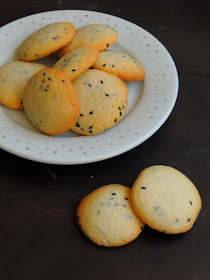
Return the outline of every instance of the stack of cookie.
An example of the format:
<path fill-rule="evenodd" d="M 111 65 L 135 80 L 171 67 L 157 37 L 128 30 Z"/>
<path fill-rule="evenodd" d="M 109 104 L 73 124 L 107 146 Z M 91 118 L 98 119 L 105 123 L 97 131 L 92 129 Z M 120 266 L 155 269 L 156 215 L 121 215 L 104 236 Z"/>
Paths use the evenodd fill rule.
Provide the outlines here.
<path fill-rule="evenodd" d="M 77 222 L 80 228 L 88 239 L 98 245 L 108 247 L 113 247 L 122 246 L 136 239 L 142 231 L 145 224 L 158 231 L 167 234 L 179 234 L 189 231 L 192 227 L 201 209 L 201 199 L 197 189 L 191 181 L 183 174 L 179 171 L 169 166 L 156 165 L 147 168 L 141 172 L 133 185 L 132 189 L 118 184 L 107 185 L 96 190 L 86 196 L 79 204 L 76 215 Z"/>
<path fill-rule="evenodd" d="M 22 43 L 18 49 L 18 54 L 20 61 L 9 63 L 0 68 L 0 103 L 11 108 L 25 110 L 26 116 L 37 129 L 49 135 L 55 135 L 60 134 L 70 129 L 75 132 L 84 135 L 92 135 L 100 133 L 118 123 L 122 118 L 127 108 L 128 100 L 128 94 L 126 86 L 123 80 L 130 81 L 138 81 L 144 79 L 145 74 L 143 68 L 136 60 L 121 52 L 112 50 L 105 51 L 116 42 L 118 33 L 115 29 L 103 24 L 91 24 L 76 30 L 72 24 L 68 22 L 57 22 L 45 26 L 33 33 Z M 40 63 L 30 62 L 47 56 L 57 51 L 60 58 L 51 69 Z"/>

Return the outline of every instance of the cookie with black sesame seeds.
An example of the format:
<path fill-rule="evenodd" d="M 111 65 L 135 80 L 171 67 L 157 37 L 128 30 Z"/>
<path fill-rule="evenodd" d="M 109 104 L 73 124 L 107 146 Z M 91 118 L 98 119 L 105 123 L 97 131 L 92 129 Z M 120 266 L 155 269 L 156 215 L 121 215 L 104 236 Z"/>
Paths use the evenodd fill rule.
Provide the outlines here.
<path fill-rule="evenodd" d="M 104 50 L 108 48 L 115 43 L 117 39 L 118 33 L 115 29 L 107 25 L 103 24 L 91 24 L 82 27 L 76 30 L 74 40 L 69 44 L 60 50 L 59 51 L 58 53 L 60 57 L 64 56 L 67 53 L 75 49 L 85 46 L 90 46 L 96 48 L 99 52 Z"/>
<path fill-rule="evenodd" d="M 119 51 L 111 50 L 106 50 L 108 51 L 100 52 L 99 57 L 95 64 L 94 63 L 93 68 L 108 72 L 117 76 L 123 80 L 130 81 L 138 81 L 144 79 L 145 75 L 144 69 L 143 68 L 141 64 L 135 59 L 126 54 Z"/>
<path fill-rule="evenodd" d="M 147 168 L 140 173 L 132 188 L 131 195 L 131 204 L 136 214 L 145 224 L 154 229 L 167 234 L 176 234 L 183 233 L 190 230 L 196 220 L 202 205 L 200 196 L 194 184 L 181 172 L 169 166 L 158 165 Z"/>
<path fill-rule="evenodd" d="M 70 52 L 65 55 L 57 62 L 55 64 L 53 67 L 62 71 L 68 76 L 70 80 L 72 80 L 79 76 L 82 73 L 93 65 L 96 61 L 99 53 L 97 49 L 90 47 L 86 46 L 88 47 L 82 47 L 74 50 Z"/>
<path fill-rule="evenodd" d="M 110 184 L 97 189 L 82 199 L 77 209 L 76 216 L 77 222 L 80 228 L 88 239 L 100 246 L 111 247 L 123 246 L 124 245 L 131 242 L 137 238 L 144 228 L 144 224 L 136 215 L 131 207 L 130 196 L 131 189 L 125 186 L 118 184 Z"/>
<path fill-rule="evenodd" d="M 34 74 L 28 82 L 25 88 L 23 98 L 23 102 L 25 111 L 28 118 L 36 128 L 45 133 L 49 135 L 56 135 L 61 134 L 66 131 L 70 129 L 77 119 L 79 115 L 79 103 L 77 95 L 72 84 L 66 75 L 61 71 L 57 69 L 53 68 L 46 68 Z"/>
<path fill-rule="evenodd" d="M 17 109 L 23 109 L 23 93 L 26 85 L 31 76 L 40 70 L 47 67 L 45 65 L 38 63 L 19 61 L 15 61 L 17 62 L 11 62 L 6 64 L 0 68 L 0 103 L 10 108 Z"/>
<path fill-rule="evenodd" d="M 124 82 L 119 78 L 114 75 L 99 70 L 93 69 L 89 69 L 72 81 L 72 83 L 78 95 L 79 100 L 80 104 L 80 114 L 78 119 L 71 129 L 75 132 L 84 135 L 92 135 L 100 133 L 109 128 L 113 126 L 121 120 L 127 108 L 128 94 L 126 86 Z"/>
<path fill-rule="evenodd" d="M 71 23 L 67 22 L 57 22 L 55 23 L 49 24 L 41 28 L 33 33 L 25 39 L 18 49 L 18 55 L 21 60 L 27 61 L 31 61 L 39 59 L 44 57 L 62 48 L 68 44 L 73 40 L 75 33 L 74 27 Z"/>

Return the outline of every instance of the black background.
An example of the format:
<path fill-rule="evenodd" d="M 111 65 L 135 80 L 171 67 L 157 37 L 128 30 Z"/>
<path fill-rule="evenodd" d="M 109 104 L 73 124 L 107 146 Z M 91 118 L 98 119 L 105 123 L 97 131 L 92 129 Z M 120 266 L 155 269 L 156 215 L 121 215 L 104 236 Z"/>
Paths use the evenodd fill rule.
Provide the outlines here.
<path fill-rule="evenodd" d="M 129 20 L 145 29 L 161 41 L 171 54 L 177 66 L 179 77 L 179 94 L 174 110 L 164 125 L 147 141 L 129 152 L 101 162 L 74 166 L 64 166 L 44 164 L 29 161 L 0 150 L 0 280 L 63 279 L 184 279 L 189 280 L 210 279 L 210 242 L 209 225 L 210 219 L 209 192 L 210 148 L 209 110 L 210 100 L 210 72 L 209 68 L 210 54 L 210 6 L 207 1 L 194 2 L 190 1 L 120 1 L 60 0 L 23 0 L 18 2 L 12 1 L 0 1 L 0 26 L 27 15 L 51 10 L 72 9 L 92 10 L 111 14 Z M 146 227 L 137 240 L 123 247 L 117 248 L 104 248 L 93 244 L 82 235 L 76 224 L 75 213 L 78 203 L 86 194 L 103 185 L 113 183 L 120 183 L 131 187 L 141 170 L 155 164 L 163 164 L 177 168 L 192 180 L 199 190 L 203 204 L 202 210 L 192 230 L 185 234 L 177 235 L 164 235 Z"/>

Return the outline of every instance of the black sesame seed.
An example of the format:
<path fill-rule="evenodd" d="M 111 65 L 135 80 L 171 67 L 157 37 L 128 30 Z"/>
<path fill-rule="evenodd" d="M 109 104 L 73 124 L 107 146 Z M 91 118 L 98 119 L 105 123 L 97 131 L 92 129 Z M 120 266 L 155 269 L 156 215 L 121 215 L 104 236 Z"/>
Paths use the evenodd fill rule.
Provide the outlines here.
<path fill-rule="evenodd" d="M 122 108 L 118 107 L 119 110 L 122 110 L 120 109 Z"/>
<path fill-rule="evenodd" d="M 80 116 L 83 116 L 83 114 L 80 114 Z"/>
<path fill-rule="evenodd" d="M 43 73 L 44 77 L 46 73 Z"/>
<path fill-rule="evenodd" d="M 101 81 L 100 81 L 102 85 L 103 83 L 102 79 Z"/>
<path fill-rule="evenodd" d="M 146 187 L 141 187 L 141 189 L 146 189 Z"/>
<path fill-rule="evenodd" d="M 103 67 L 107 66 L 105 65 L 107 64 L 103 64 Z"/>
<path fill-rule="evenodd" d="M 112 193 L 111 195 L 116 195 L 116 193 Z"/>
<path fill-rule="evenodd" d="M 93 114 L 93 111 L 90 111 L 89 114 Z"/>
<path fill-rule="evenodd" d="M 124 105 L 122 105 L 122 106 L 124 110 Z"/>
<path fill-rule="evenodd" d="M 75 72 L 76 70 L 77 69 L 72 69 L 72 72 Z"/>
<path fill-rule="evenodd" d="M 74 125 L 76 125 L 76 127 L 80 127 L 80 126 L 78 122 Z"/>
<path fill-rule="evenodd" d="M 40 55 L 36 54 L 37 57 Z"/>
<path fill-rule="evenodd" d="M 178 219 L 175 219 L 175 223 L 179 222 L 178 221 Z"/>
<path fill-rule="evenodd" d="M 192 219 L 190 218 L 186 221 L 188 222 Z"/>
<path fill-rule="evenodd" d="M 49 87 L 49 85 L 46 86 Z"/>
<path fill-rule="evenodd" d="M 123 57 L 125 57 L 124 54 Z"/>
<path fill-rule="evenodd" d="M 137 63 L 135 62 L 137 61 L 133 60 L 134 63 Z"/>
<path fill-rule="evenodd" d="M 123 204 L 122 206 L 126 208 L 126 205 Z"/>
<path fill-rule="evenodd" d="M 117 122 L 117 119 L 115 119 L 114 122 Z"/>
<path fill-rule="evenodd" d="M 191 203 L 193 202 L 189 201 L 191 205 L 193 204 Z"/>
<path fill-rule="evenodd" d="M 107 44 L 107 49 L 109 46 L 109 44 Z"/>
<path fill-rule="evenodd" d="M 50 80 L 52 79 L 48 77 L 49 82 Z"/>
<path fill-rule="evenodd" d="M 92 130 L 90 130 L 89 133 L 92 133 Z"/>
<path fill-rule="evenodd" d="M 122 113 L 122 112 L 120 112 L 119 114 L 121 117 Z"/>
<path fill-rule="evenodd" d="M 89 85 L 90 88 L 91 86 L 91 84 L 87 84 Z"/>
<path fill-rule="evenodd" d="M 85 131 L 83 130 L 85 129 L 81 128 L 82 131 Z"/>
<path fill-rule="evenodd" d="M 66 60 L 67 59 L 64 59 L 64 63 Z"/>
<path fill-rule="evenodd" d="M 125 197 L 124 199 L 127 200 L 129 199 Z"/>
<path fill-rule="evenodd" d="M 94 126 L 90 126 L 89 129 L 90 129 Z"/>
<path fill-rule="evenodd" d="M 45 91 L 48 91 L 46 88 Z"/>
<path fill-rule="evenodd" d="M 64 80 L 61 81 L 64 82 Z"/>
<path fill-rule="evenodd" d="M 114 67 L 114 65 L 111 66 Z"/>
<path fill-rule="evenodd" d="M 105 94 L 105 96 L 109 97 L 109 94 Z"/>

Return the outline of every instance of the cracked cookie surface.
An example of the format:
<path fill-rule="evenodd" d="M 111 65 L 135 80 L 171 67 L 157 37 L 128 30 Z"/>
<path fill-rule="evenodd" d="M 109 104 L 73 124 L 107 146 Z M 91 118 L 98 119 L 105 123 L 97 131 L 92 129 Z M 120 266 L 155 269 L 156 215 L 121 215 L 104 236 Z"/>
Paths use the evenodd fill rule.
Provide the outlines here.
<path fill-rule="evenodd" d="M 98 57 L 98 53 L 97 49 L 90 47 L 81 47 L 81 48 L 73 50 L 65 55 L 58 61 L 57 61 L 53 67 L 62 71 L 68 76 L 70 80 L 72 80 L 79 76 L 82 73 L 93 65 L 96 61 Z"/>
<path fill-rule="evenodd" d="M 110 184 L 97 189 L 85 197 L 80 203 L 77 209 L 76 217 L 78 225 L 88 239 L 101 246 L 110 247 L 122 246 L 132 241 L 137 238 L 144 228 L 144 224 L 136 215 L 131 207 L 130 196 L 131 189 L 119 184 Z"/>
<path fill-rule="evenodd" d="M 82 27 L 76 30 L 74 40 L 69 44 L 63 48 L 58 52 L 60 57 L 73 50 L 84 46 L 90 46 L 96 48 L 99 52 L 103 51 L 108 48 L 115 43 L 117 39 L 118 33 L 115 29 L 107 25 L 101 24 L 91 24 Z"/>
<path fill-rule="evenodd" d="M 45 65 L 38 63 L 19 61 L 15 61 L 17 62 L 11 62 L 7 64 L 6 64 L 0 68 L 0 103 L 10 108 L 17 109 L 23 109 L 23 93 L 26 85 L 31 76 L 40 70 L 47 67 Z"/>
<path fill-rule="evenodd" d="M 72 128 L 74 132 L 84 135 L 92 135 L 100 133 L 109 128 L 113 126 L 121 120 L 127 108 L 128 94 L 126 86 L 124 82 L 120 79 L 114 75 L 99 70 L 93 69 L 88 69 L 78 77 L 72 81 L 72 83 L 78 95 L 79 100 L 80 104 L 80 114 L 78 120 Z"/>
<path fill-rule="evenodd" d="M 23 102 L 25 111 L 28 118 L 36 128 L 45 133 L 49 135 L 55 135 L 60 134 L 70 129 L 77 119 L 79 114 L 79 103 L 78 98 L 73 86 L 66 75 L 62 72 L 54 68 L 47 68 L 38 72 L 30 78 L 26 86 L 23 97 Z"/>
<path fill-rule="evenodd" d="M 18 55 L 21 60 L 27 61 L 31 61 L 39 59 L 44 57 L 62 48 L 68 44 L 73 40 L 75 33 L 74 27 L 71 23 L 67 22 L 57 22 L 45 26 L 36 31 L 26 38 L 20 46 L 18 50 Z"/>
<path fill-rule="evenodd" d="M 122 79 L 122 80 L 131 81 L 138 81 L 144 79 L 145 75 L 144 69 L 143 68 L 139 62 L 135 59 L 128 55 L 119 51 L 109 50 L 102 52 L 99 53 L 99 57 L 95 64 L 93 66 L 94 69 L 98 69 L 115 75 Z"/>
<path fill-rule="evenodd" d="M 172 234 L 176 234 L 185 232 L 191 229 L 201 209 L 201 199 L 197 189 L 191 181 L 181 172 L 169 166 L 156 165 L 147 168 L 140 173 L 132 188 L 131 195 L 131 201 L 134 211 L 141 220 L 150 227 L 161 232 Z"/>

